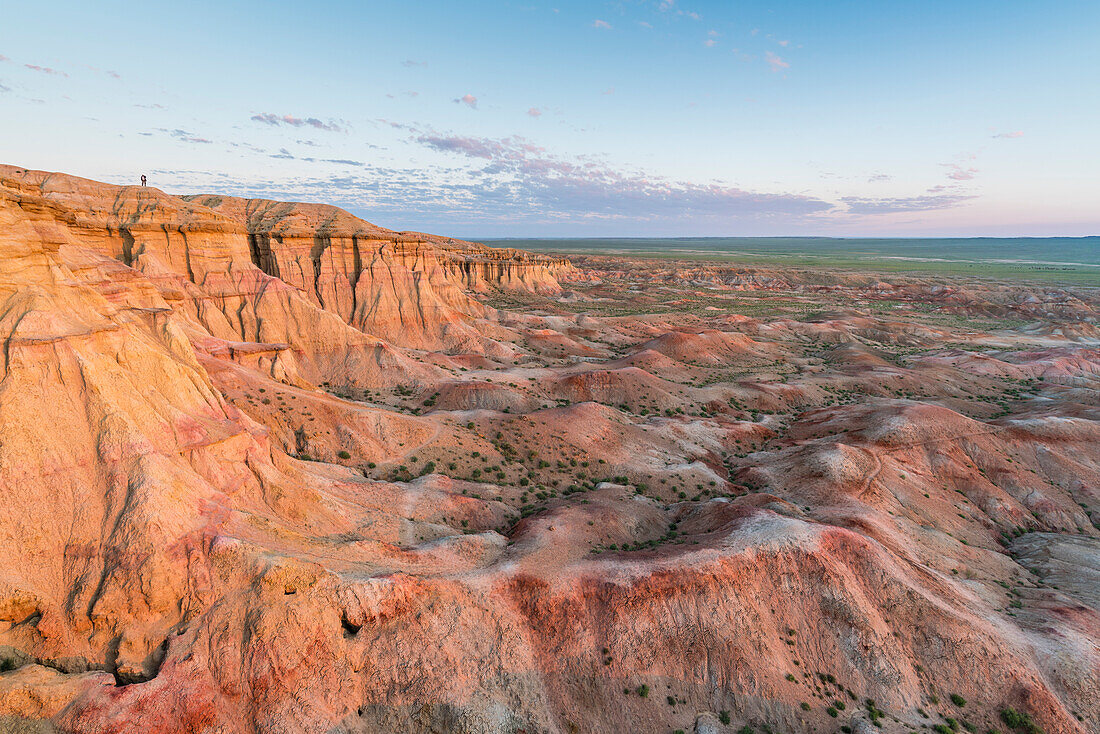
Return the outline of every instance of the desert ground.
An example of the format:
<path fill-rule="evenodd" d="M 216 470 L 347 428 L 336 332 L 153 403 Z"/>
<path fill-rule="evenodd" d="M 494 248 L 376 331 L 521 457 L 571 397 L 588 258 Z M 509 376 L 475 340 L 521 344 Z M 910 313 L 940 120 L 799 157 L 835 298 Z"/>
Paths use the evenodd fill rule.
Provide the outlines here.
<path fill-rule="evenodd" d="M 2 165 L 0 187 L 0 732 L 168 732 L 764 733 L 977 732 L 1072 734 L 1100 732 L 1100 288 L 1044 282 L 588 254 L 560 258 L 378 227 L 333 207 L 208 195 L 184 196 Z"/>

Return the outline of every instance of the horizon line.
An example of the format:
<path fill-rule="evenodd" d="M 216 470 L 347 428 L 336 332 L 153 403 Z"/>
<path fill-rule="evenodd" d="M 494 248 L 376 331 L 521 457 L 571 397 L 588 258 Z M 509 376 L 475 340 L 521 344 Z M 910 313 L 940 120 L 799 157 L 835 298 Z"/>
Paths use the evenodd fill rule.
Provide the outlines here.
<path fill-rule="evenodd" d="M 593 236 L 501 236 L 483 238 L 463 236 L 457 236 L 453 238 L 468 241 L 487 242 L 544 240 L 563 241 L 604 240 L 641 240 L 645 241 L 664 240 L 711 240 L 734 239 L 758 240 L 801 239 L 843 240 L 1032 240 L 1045 240 L 1054 239 L 1075 240 L 1100 239 L 1100 233 L 1089 235 L 947 235 L 922 236 L 902 235 L 862 236 L 806 235 L 729 235 L 645 236 L 634 235 L 610 236 L 605 235 Z"/>

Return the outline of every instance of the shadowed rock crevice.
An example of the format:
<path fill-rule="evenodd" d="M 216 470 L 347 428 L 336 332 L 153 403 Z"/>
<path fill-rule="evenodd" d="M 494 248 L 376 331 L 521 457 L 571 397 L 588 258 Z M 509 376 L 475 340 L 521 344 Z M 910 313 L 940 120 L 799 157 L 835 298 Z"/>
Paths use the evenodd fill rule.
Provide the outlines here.
<path fill-rule="evenodd" d="M 135 255 L 134 251 L 135 239 L 130 230 L 124 227 L 119 229 L 119 233 L 122 239 L 122 262 L 129 267 L 133 265 Z"/>
<path fill-rule="evenodd" d="M 322 259 L 325 253 L 331 246 L 331 239 L 327 236 L 318 234 L 313 237 L 313 244 L 310 253 L 313 269 L 313 291 L 321 307 L 325 309 L 325 299 L 321 289 L 322 263 Z"/>
<path fill-rule="evenodd" d="M 262 271 L 273 277 L 280 278 L 279 266 L 277 259 L 271 248 L 271 235 L 263 233 L 251 233 L 247 235 L 252 262 Z"/>
<path fill-rule="evenodd" d="M 362 625 L 353 623 L 349 621 L 346 615 L 341 615 L 341 625 L 344 632 L 344 636 L 348 638 L 354 638 L 359 632 Z"/>

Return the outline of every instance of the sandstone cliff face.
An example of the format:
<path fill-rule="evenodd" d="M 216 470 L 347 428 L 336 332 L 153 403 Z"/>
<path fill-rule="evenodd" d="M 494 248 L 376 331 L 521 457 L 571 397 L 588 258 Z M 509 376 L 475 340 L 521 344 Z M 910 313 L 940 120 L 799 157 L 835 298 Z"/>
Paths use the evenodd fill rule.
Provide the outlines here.
<path fill-rule="evenodd" d="M 948 407 L 895 398 L 895 388 L 962 402 L 961 385 L 983 406 L 990 391 L 969 352 L 931 352 L 905 368 L 864 346 L 960 338 L 871 318 L 812 323 L 733 320 L 744 333 L 715 330 L 728 319 L 683 326 L 683 319 L 501 316 L 466 294 L 491 286 L 554 292 L 555 275 L 573 277 L 565 264 L 440 238 L 382 230 L 329 207 L 166 194 L 4 167 L 0 181 L 0 657 L 17 669 L 0 672 L 0 729 L 13 717 L 70 732 L 507 732 L 736 731 L 747 724 L 793 733 L 879 725 L 889 734 L 955 718 L 987 728 L 1007 705 L 1026 712 L 1048 731 L 1082 734 L 1100 724 L 1100 615 L 1091 589 L 1064 559 L 1097 559 L 1100 435 L 1093 396 L 1097 351 L 1064 343 L 1059 349 L 1003 351 L 983 359 L 981 374 L 1050 376 L 1043 396 L 1013 419 L 969 418 Z M 836 404 L 834 397 L 859 385 L 864 402 Z M 775 373 L 797 362 L 808 368 L 788 381 Z M 1050 567 L 1059 586 L 1036 582 Z M 567 357 L 608 360 L 600 368 Z"/>
<path fill-rule="evenodd" d="M 291 345 L 296 356 L 311 362 L 313 377 L 333 368 L 339 352 L 360 352 L 380 339 L 399 346 L 436 349 L 493 350 L 492 338 L 508 335 L 493 323 L 493 312 L 465 294 L 464 289 L 511 288 L 548 291 L 558 289 L 554 273 L 568 275 L 570 266 L 562 262 L 427 235 L 395 233 L 369 224 L 333 207 L 217 197 L 172 197 L 150 188 L 108 186 L 77 178 L 5 167 L 0 172 L 5 205 L 18 207 L 47 241 L 90 250 L 115 259 L 145 275 L 167 301 L 182 308 L 211 336 L 230 341 Z"/>
<path fill-rule="evenodd" d="M 438 264 L 438 256 L 428 243 L 394 236 L 342 213 L 342 220 L 372 233 L 364 263 L 352 273 L 358 237 L 320 228 L 304 251 L 305 229 L 294 230 L 267 260 L 255 252 L 259 238 L 230 216 L 150 189 L 112 187 L 81 179 L 5 167 L 0 178 L 0 337 L 5 343 L 0 411 L 0 478 L 5 489 L 3 508 L 6 563 L 0 583 L 2 619 L 12 626 L 6 641 L 64 669 L 107 668 L 122 682 L 146 677 L 159 666 L 167 633 L 206 603 L 186 569 L 207 542 L 203 528 L 232 514 L 225 493 L 256 498 L 302 481 L 275 469 L 264 429 L 224 401 L 202 365 L 228 359 L 287 383 L 309 387 L 315 381 L 366 385 L 423 379 L 436 369 L 415 361 L 367 330 L 406 344 L 479 348 L 491 311 L 469 298 Z M 364 422 L 363 439 L 377 436 L 376 454 L 386 456 L 390 436 L 423 434 L 409 419 L 380 417 Z"/>
<path fill-rule="evenodd" d="M 419 333 L 437 323 L 452 323 L 460 315 L 484 316 L 489 310 L 463 293 L 462 288 L 477 290 L 500 288 L 556 293 L 561 290 L 554 276 L 567 277 L 572 269 L 568 262 L 511 250 L 495 250 L 473 243 L 414 232 L 394 232 L 370 224 L 334 207 L 215 196 L 190 196 L 184 198 L 230 216 L 246 228 L 253 261 L 265 272 L 301 289 L 315 304 L 339 314 L 346 322 L 372 333 L 388 333 L 394 329 Z M 409 346 L 414 341 L 411 335 L 404 336 Z"/>

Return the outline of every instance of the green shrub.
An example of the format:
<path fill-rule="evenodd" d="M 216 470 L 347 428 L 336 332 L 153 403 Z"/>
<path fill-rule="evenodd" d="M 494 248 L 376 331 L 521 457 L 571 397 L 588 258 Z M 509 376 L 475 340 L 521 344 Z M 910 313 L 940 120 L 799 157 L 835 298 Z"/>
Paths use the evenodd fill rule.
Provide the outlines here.
<path fill-rule="evenodd" d="M 722 724 L 727 725 L 730 723 L 731 719 L 730 712 L 726 710 L 724 710 L 719 713 L 719 719 Z"/>
<path fill-rule="evenodd" d="M 876 727 L 881 727 L 880 719 L 884 716 L 884 712 L 880 709 L 878 709 L 873 699 L 868 698 L 865 701 L 868 714 L 871 721 Z"/>
<path fill-rule="evenodd" d="M 341 459 L 346 460 L 351 458 L 351 454 L 345 450 L 340 450 L 337 455 Z"/>
<path fill-rule="evenodd" d="M 965 707 L 966 703 L 966 699 L 960 695 L 956 693 L 952 693 L 950 697 L 951 701 L 958 707 Z"/>
<path fill-rule="evenodd" d="M 1028 713 L 1019 712 L 1011 708 L 1006 708 L 1001 711 L 1001 719 L 1011 728 L 1024 731 L 1027 734 L 1042 734 L 1042 729 L 1035 724 Z"/>
<path fill-rule="evenodd" d="M 827 712 L 831 717 L 836 718 L 838 717 L 838 710 L 834 707 L 831 706 L 827 708 Z"/>
<path fill-rule="evenodd" d="M 648 685 L 642 684 L 636 690 L 638 695 L 643 698 L 647 698 L 649 694 L 649 689 Z"/>

